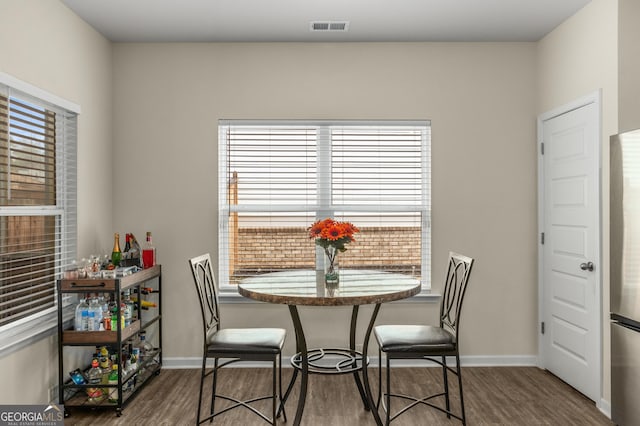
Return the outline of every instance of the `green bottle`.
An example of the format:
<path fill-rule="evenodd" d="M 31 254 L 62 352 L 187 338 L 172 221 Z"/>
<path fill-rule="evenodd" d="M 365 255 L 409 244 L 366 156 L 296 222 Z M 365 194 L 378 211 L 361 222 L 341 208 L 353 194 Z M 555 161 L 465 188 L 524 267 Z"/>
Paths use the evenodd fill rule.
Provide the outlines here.
<path fill-rule="evenodd" d="M 114 363 L 112 367 L 112 371 L 109 376 L 108 383 L 110 385 L 118 385 L 118 364 Z M 118 402 L 119 395 L 117 386 L 110 388 L 109 397 L 109 402 Z"/>
<path fill-rule="evenodd" d="M 111 261 L 114 266 L 118 267 L 120 264 L 121 259 L 122 255 L 119 244 L 119 234 L 115 232 L 114 237 L 114 245 L 111 256 Z"/>

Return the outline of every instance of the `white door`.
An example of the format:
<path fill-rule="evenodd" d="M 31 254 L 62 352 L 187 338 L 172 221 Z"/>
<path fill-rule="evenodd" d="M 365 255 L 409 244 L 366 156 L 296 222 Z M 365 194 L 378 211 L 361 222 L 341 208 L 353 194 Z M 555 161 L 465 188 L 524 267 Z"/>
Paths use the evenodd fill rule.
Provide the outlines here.
<path fill-rule="evenodd" d="M 600 140 L 598 96 L 594 101 L 560 113 L 550 114 L 540 120 L 543 143 L 541 150 L 541 199 L 542 203 L 541 268 L 542 279 L 541 288 L 541 352 L 542 366 L 594 401 L 599 402 L 600 394 L 600 320 L 601 316 L 600 299 L 600 236 L 599 223 L 600 195 L 599 186 Z"/>

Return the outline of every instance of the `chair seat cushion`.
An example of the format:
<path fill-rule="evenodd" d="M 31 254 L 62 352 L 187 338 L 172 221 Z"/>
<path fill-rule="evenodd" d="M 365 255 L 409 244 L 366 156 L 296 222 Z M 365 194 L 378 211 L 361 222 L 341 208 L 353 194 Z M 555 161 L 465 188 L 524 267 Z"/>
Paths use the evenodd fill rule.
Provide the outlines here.
<path fill-rule="evenodd" d="M 374 327 L 374 333 L 380 347 L 383 352 L 397 352 L 410 354 L 439 355 L 445 353 L 454 352 L 456 349 L 456 339 L 454 335 L 440 327 L 425 325 L 382 325 Z"/>
<path fill-rule="evenodd" d="M 227 353 L 264 354 L 276 354 L 280 353 L 285 341 L 286 333 L 286 329 L 274 328 L 226 328 L 213 333 L 207 337 L 207 341 L 208 351 L 222 354 Z"/>

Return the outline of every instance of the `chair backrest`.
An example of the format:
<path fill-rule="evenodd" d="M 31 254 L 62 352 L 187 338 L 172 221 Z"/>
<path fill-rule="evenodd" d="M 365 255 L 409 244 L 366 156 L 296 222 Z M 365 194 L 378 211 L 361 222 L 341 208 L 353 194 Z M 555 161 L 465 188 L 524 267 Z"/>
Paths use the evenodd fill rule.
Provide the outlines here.
<path fill-rule="evenodd" d="M 219 330 L 220 326 L 220 318 L 217 289 L 217 285 L 212 271 L 210 254 L 206 253 L 189 260 L 201 307 L 205 346 L 207 340 L 207 336 L 212 329 Z"/>
<path fill-rule="evenodd" d="M 442 299 L 440 317 L 440 326 L 447 329 L 456 335 L 457 338 L 460 321 L 460 317 L 463 301 L 471 271 L 474 259 L 450 251 L 447 274 Z"/>

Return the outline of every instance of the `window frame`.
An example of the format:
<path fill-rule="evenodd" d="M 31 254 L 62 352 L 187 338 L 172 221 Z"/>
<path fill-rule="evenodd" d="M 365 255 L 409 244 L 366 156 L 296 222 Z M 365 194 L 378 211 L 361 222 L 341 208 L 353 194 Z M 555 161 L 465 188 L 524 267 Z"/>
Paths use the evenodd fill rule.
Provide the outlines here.
<path fill-rule="evenodd" d="M 237 294 L 237 286 L 229 283 L 228 268 L 219 266 L 229 262 L 228 230 L 230 214 L 233 209 L 229 206 L 228 191 L 222 189 L 228 184 L 227 129 L 233 126 L 314 126 L 318 128 L 316 153 L 318 157 L 322 157 L 322 151 L 327 151 L 330 157 L 332 149 L 323 150 L 328 145 L 319 143 L 330 141 L 330 128 L 341 127 L 425 127 L 421 149 L 422 181 L 422 199 L 419 205 L 413 207 L 393 208 L 383 207 L 378 211 L 417 212 L 421 213 L 422 274 L 421 272 L 422 290 L 416 299 L 427 299 L 434 302 L 439 296 L 431 292 L 431 176 L 431 120 L 364 120 L 358 121 L 336 120 L 219 120 L 218 127 L 218 179 L 219 183 L 218 194 L 219 207 L 218 212 L 218 282 L 222 302 L 247 302 Z M 316 209 L 316 213 L 322 211 L 322 216 L 332 216 L 332 209 L 344 211 L 344 205 L 329 206 L 328 210 Z M 318 175 L 326 175 L 328 170 L 323 170 L 321 164 L 330 164 L 323 159 L 318 159 L 317 163 Z M 326 197 L 319 188 L 318 193 L 319 207 L 326 206 L 321 200 Z M 286 207 L 279 206 L 272 210 L 277 211 Z M 241 207 L 236 211 L 244 211 Z"/>
<path fill-rule="evenodd" d="M 55 205 L 47 206 L 40 205 L 30 206 L 1 206 L 0 211 L 3 216 L 53 216 L 60 222 L 59 226 L 63 241 L 55 252 L 54 273 L 58 278 L 61 270 L 67 266 L 66 262 L 77 257 L 77 127 L 77 118 L 81 111 L 80 106 L 0 71 L 0 85 L 9 92 L 9 96 L 55 110 L 56 114 L 63 114 L 66 125 L 61 131 L 63 140 L 56 139 L 55 147 L 56 151 L 56 196 Z M 0 358 L 30 345 L 39 340 L 56 333 L 58 322 L 57 289 L 54 289 L 54 305 L 42 311 L 17 320 L 0 327 Z M 73 318 L 73 304 L 66 299 L 62 308 L 63 320 L 68 321 Z"/>

